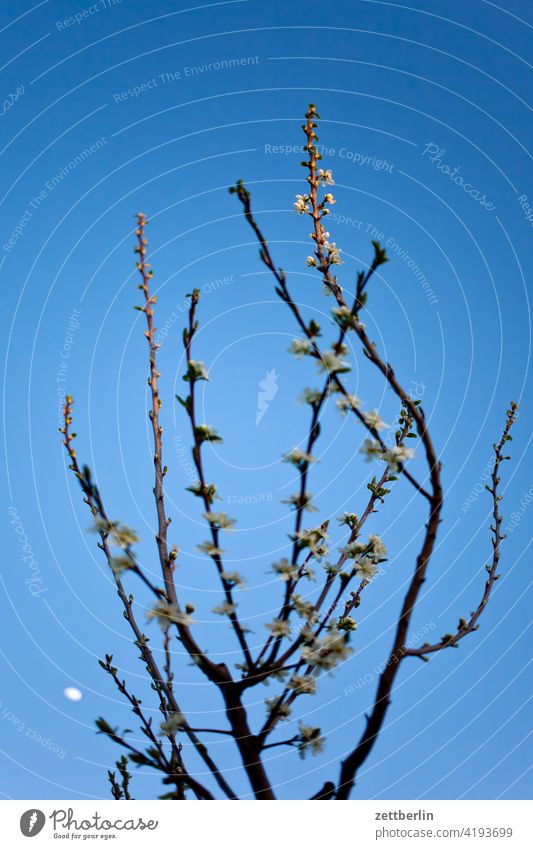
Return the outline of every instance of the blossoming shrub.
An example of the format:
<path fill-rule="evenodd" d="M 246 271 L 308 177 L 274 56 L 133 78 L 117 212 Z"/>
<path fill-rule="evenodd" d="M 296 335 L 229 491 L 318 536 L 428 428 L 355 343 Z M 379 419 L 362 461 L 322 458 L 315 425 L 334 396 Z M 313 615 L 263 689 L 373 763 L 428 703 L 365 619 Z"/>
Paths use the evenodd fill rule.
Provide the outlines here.
<path fill-rule="evenodd" d="M 318 113 L 311 104 L 304 123 L 306 191 L 296 196 L 295 212 L 310 219 L 313 249 L 306 261 L 331 299 L 335 338 L 325 346 L 320 326 L 302 314 L 253 214 L 250 194 L 241 181 L 230 190 L 242 204 L 244 215 L 259 243 L 261 260 L 274 277 L 276 295 L 288 306 L 299 332 L 289 348 L 294 357 L 314 359 L 321 382 L 317 388 L 305 388 L 302 399 L 309 409 L 309 427 L 306 449 L 294 448 L 281 457 L 296 470 L 298 490 L 284 501 L 295 513 L 290 552 L 271 566 L 282 590 L 278 613 L 266 624 L 260 649 L 252 648 L 235 600 L 246 578 L 238 572 L 225 569 L 222 538 L 234 528 L 234 518 L 214 508 L 219 494 L 215 483 L 209 482 L 204 467 L 204 446 L 223 441 L 213 426 L 200 420 L 197 405 L 197 384 L 210 379 L 207 367 L 192 351 L 198 327 L 199 290 L 191 292 L 188 322 L 183 332 L 186 393 L 176 397 L 190 423 L 193 461 L 198 479 L 186 488 L 202 504 L 207 536 L 197 548 L 211 560 L 220 582 L 221 597 L 212 612 L 227 619 L 243 657 L 232 669 L 213 652 L 204 651 L 197 639 L 194 607 L 181 601 L 173 576 L 179 551 L 168 544 L 168 519 L 165 506 L 163 445 L 154 315 L 155 297 L 150 294 L 152 271 L 147 260 L 146 217 L 138 213 L 136 253 L 143 303 L 135 308 L 145 313 L 151 400 L 149 414 L 153 437 L 154 493 L 157 522 L 156 548 L 162 581 L 153 584 L 135 554 L 136 533 L 122 523 L 111 520 L 88 466 L 80 466 L 73 445 L 71 396 L 66 399 L 62 432 L 71 467 L 92 513 L 99 544 L 111 570 L 123 611 L 154 693 L 154 704 L 147 714 L 108 654 L 100 663 L 130 707 L 147 742 L 145 748 L 134 745 L 127 731 L 121 732 L 100 717 L 96 727 L 125 751 L 108 776 L 114 799 L 130 798 L 130 762 L 160 772 L 166 789 L 163 799 L 238 797 L 204 741 L 204 735 L 223 734 L 233 739 L 255 799 L 275 799 L 275 792 L 262 759 L 264 751 L 273 746 L 291 747 L 302 757 L 321 754 L 326 740 L 321 729 L 299 721 L 292 736 L 282 733 L 282 722 L 291 720 L 303 696 L 315 696 L 318 686 L 328 686 L 328 674 L 353 653 L 350 644 L 358 625 L 354 616 L 388 551 L 378 533 L 365 533 L 368 520 L 401 477 L 414 489 L 427 510 L 425 532 L 399 614 L 391 651 L 381 667 L 374 704 L 362 730 L 347 729 L 345 758 L 313 799 L 348 799 L 360 767 L 369 755 L 382 727 L 399 667 L 411 656 L 425 660 L 430 654 L 457 647 L 462 639 L 475 631 L 497 580 L 502 535 L 498 473 L 516 416 L 516 405 L 511 404 L 500 440 L 494 447 L 494 461 L 488 489 L 493 502 L 492 553 L 480 602 L 467 618 L 460 618 L 456 627 L 434 643 L 413 647 L 409 626 L 435 545 L 443 502 L 438 455 L 431 439 L 421 401 L 405 392 L 390 364 L 384 361 L 361 320 L 372 278 L 388 258 L 379 242 L 373 242 L 373 259 L 358 275 L 352 297 L 337 278 L 342 253 L 327 229 L 335 182 L 331 170 L 319 167 L 320 156 L 316 148 Z M 361 450 L 368 462 L 376 464 L 376 472 L 368 486 L 369 494 L 359 513 L 346 512 L 337 519 L 346 533 L 344 544 L 330 552 L 329 516 L 308 524 L 305 515 L 317 512 L 308 486 L 315 459 L 312 452 L 320 434 L 319 418 L 325 401 L 333 395 L 342 416 L 352 415 L 366 433 Z M 181 694 L 174 682 L 172 640 L 176 640 L 225 704 L 226 727 L 206 729 L 193 727 L 181 707 Z M 381 433 L 389 428 L 376 408 L 365 410 L 347 385 L 350 368 L 346 335 L 354 333 L 371 367 L 379 371 L 398 400 L 399 414 L 392 444 L 384 443 Z M 124 582 L 140 580 L 153 599 L 147 620 L 160 626 L 164 662 L 159 662 L 138 619 L 137 607 Z M 248 691 L 266 682 L 274 683 L 278 694 L 266 700 L 266 714 L 259 727 L 252 727 L 246 705 Z M 185 738 L 214 778 L 210 786 L 194 777 L 181 743 Z M 427 462 L 427 478 L 420 482 L 409 471 L 413 439 Z M 163 715 L 159 724 L 151 718 L 154 706 Z"/>

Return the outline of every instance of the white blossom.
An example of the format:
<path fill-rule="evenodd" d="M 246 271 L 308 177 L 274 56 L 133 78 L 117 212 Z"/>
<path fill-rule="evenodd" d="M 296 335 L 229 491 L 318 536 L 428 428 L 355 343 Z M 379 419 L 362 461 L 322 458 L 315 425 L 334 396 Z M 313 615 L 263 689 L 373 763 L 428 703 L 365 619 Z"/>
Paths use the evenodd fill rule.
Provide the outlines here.
<path fill-rule="evenodd" d="M 354 317 L 352 311 L 346 306 L 344 305 L 339 307 L 333 308 L 331 311 L 335 321 L 343 328 L 353 328 L 354 321 Z"/>
<path fill-rule="evenodd" d="M 278 619 L 274 619 L 271 623 L 265 623 L 265 627 L 271 632 L 272 636 L 277 637 L 286 637 L 290 635 L 291 629 L 290 623 L 287 621 Z"/>
<path fill-rule="evenodd" d="M 199 380 L 207 380 L 209 379 L 207 371 L 205 365 L 202 361 L 191 360 L 188 361 L 188 369 L 187 373 L 184 377 L 184 381 Z"/>
<path fill-rule="evenodd" d="M 333 265 L 338 265 L 342 264 L 342 260 L 340 258 L 341 249 L 337 247 L 336 243 L 332 242 L 331 243 L 326 241 L 325 246 L 328 253 L 327 259 L 329 263 Z"/>
<path fill-rule="evenodd" d="M 223 441 L 214 428 L 208 424 L 202 423 L 195 427 L 194 431 L 199 441 L 202 442 L 206 441 L 212 443 L 219 442 Z"/>
<path fill-rule="evenodd" d="M 237 571 L 233 571 L 229 572 L 223 571 L 220 576 L 227 582 L 233 586 L 242 586 L 244 583 L 244 578 Z"/>
<path fill-rule="evenodd" d="M 184 716 L 178 712 L 169 714 L 168 718 L 160 724 L 160 729 L 161 735 L 173 735 L 182 728 L 185 722 Z"/>
<path fill-rule="evenodd" d="M 155 619 L 161 628 L 164 630 L 172 623 L 185 626 L 188 626 L 194 622 L 187 613 L 180 610 L 177 605 L 159 600 L 154 607 L 147 612 L 147 620 Z"/>
<path fill-rule="evenodd" d="M 132 568 L 133 564 L 129 558 L 125 557 L 114 557 L 109 560 L 109 565 L 115 576 L 120 576 L 122 572 Z"/>
<path fill-rule="evenodd" d="M 327 529 L 327 523 L 323 523 L 322 525 L 315 528 L 304 530 L 295 534 L 295 538 L 300 544 L 302 548 L 310 548 L 314 555 L 319 558 L 323 556 L 327 553 L 327 548 L 324 541 L 328 538 Z"/>
<path fill-rule="evenodd" d="M 308 340 L 300 339 L 294 339 L 291 344 L 289 351 L 291 353 L 297 358 L 300 358 L 309 354 L 311 350 L 311 345 Z"/>
<path fill-rule="evenodd" d="M 355 559 L 365 552 L 368 548 L 368 544 L 360 540 L 357 539 L 350 542 L 345 546 L 341 548 L 341 552 L 348 558 Z"/>
<path fill-rule="evenodd" d="M 377 572 L 377 566 L 371 557 L 366 557 L 358 561 L 355 576 L 362 580 L 371 581 Z"/>
<path fill-rule="evenodd" d="M 321 639 L 316 638 L 310 643 L 304 646 L 301 651 L 302 658 L 308 663 L 319 668 L 327 670 L 331 670 L 339 663 L 348 657 L 351 651 L 347 644 L 345 635 L 340 633 L 337 629 L 331 627 L 326 636 Z"/>
<path fill-rule="evenodd" d="M 398 471 L 401 465 L 403 464 L 414 455 L 414 451 L 401 445 L 388 448 L 382 453 L 381 458 L 390 466 L 392 471 Z"/>
<path fill-rule="evenodd" d="M 346 415 L 347 411 L 357 409 L 361 406 L 361 402 L 356 395 L 352 394 L 348 394 L 347 396 L 343 396 L 337 399 L 335 403 L 337 407 L 340 411 L 342 415 Z"/>
<path fill-rule="evenodd" d="M 212 557 L 218 556 L 224 553 L 224 550 L 217 546 L 211 541 L 207 540 L 197 545 L 196 548 L 200 551 Z"/>
<path fill-rule="evenodd" d="M 232 615 L 236 609 L 236 605 L 225 600 L 213 608 L 212 612 L 218 615 Z"/>
<path fill-rule="evenodd" d="M 322 752 L 325 742 L 325 738 L 321 735 L 320 728 L 308 726 L 300 721 L 299 724 L 299 733 L 300 741 L 298 747 L 301 759 L 305 758 L 306 755 L 309 751 L 312 755 L 316 755 Z"/>
<path fill-rule="evenodd" d="M 221 530 L 231 530 L 237 521 L 229 517 L 227 513 L 223 512 L 204 512 L 204 518 L 214 527 Z"/>
<path fill-rule="evenodd" d="M 378 535 L 369 535 L 368 539 L 368 543 L 371 548 L 373 554 L 375 558 L 380 559 L 386 556 L 388 550 Z"/>
<path fill-rule="evenodd" d="M 311 405 L 317 404 L 321 398 L 322 392 L 320 389 L 305 388 L 302 394 L 299 399 L 301 403 L 307 403 Z"/>
<path fill-rule="evenodd" d="M 316 462 L 316 459 L 311 455 L 306 452 L 302 451 L 296 446 L 292 451 L 283 455 L 283 461 L 294 465 L 300 468 L 304 465 Z"/>
<path fill-rule="evenodd" d="M 322 355 L 318 362 L 319 369 L 322 371 L 327 371 L 332 374 L 337 373 L 344 373 L 350 370 L 350 366 L 331 351 L 325 351 Z"/>
<path fill-rule="evenodd" d="M 276 714 L 281 720 L 285 720 L 291 715 L 292 711 L 291 707 L 285 702 L 278 705 L 279 697 L 274 697 L 265 701 L 269 714 L 276 708 Z"/>
<path fill-rule="evenodd" d="M 310 623 L 315 623 L 318 619 L 318 614 L 313 603 L 305 600 L 299 594 L 293 594 L 291 598 L 294 608 L 298 616 Z"/>
<path fill-rule="evenodd" d="M 296 578 L 298 571 L 298 566 L 294 564 L 290 564 L 286 558 L 283 558 L 279 561 L 272 564 L 273 571 L 275 571 L 285 582 Z"/>
<path fill-rule="evenodd" d="M 357 628 L 357 624 L 353 618 L 349 616 L 343 616 L 338 619 L 337 625 L 337 629 L 340 631 L 352 631 Z"/>
<path fill-rule="evenodd" d="M 332 169 L 325 170 L 320 168 L 318 172 L 318 177 L 320 182 L 323 186 L 332 185 L 336 184 L 332 177 Z"/>
<path fill-rule="evenodd" d="M 306 262 L 307 266 L 311 267 L 315 267 L 317 266 L 317 262 L 315 257 L 311 255 L 307 257 Z"/>
<path fill-rule="evenodd" d="M 282 499 L 281 503 L 285 503 L 295 507 L 296 509 L 300 508 L 309 512 L 317 512 L 317 509 L 312 502 L 312 494 L 306 491 L 302 496 L 298 493 L 291 496 L 287 499 Z"/>
<path fill-rule="evenodd" d="M 391 426 L 384 422 L 381 418 L 378 410 L 371 410 L 362 414 L 366 425 L 371 428 L 378 431 L 385 430 Z"/>
<path fill-rule="evenodd" d="M 313 676 L 307 675 L 299 675 L 294 673 L 287 684 L 288 688 L 293 689 L 300 694 L 316 694 L 316 680 Z"/>
<path fill-rule="evenodd" d="M 189 487 L 185 489 L 190 492 L 194 495 L 198 497 L 202 497 L 206 494 L 211 501 L 220 498 L 215 484 L 206 484 L 203 488 L 198 480 L 197 482 L 196 482 Z"/>
<path fill-rule="evenodd" d="M 338 516 L 338 521 L 340 525 L 346 525 L 352 529 L 353 529 L 358 522 L 358 516 L 354 513 L 350 513 L 345 511 L 342 516 Z"/>
<path fill-rule="evenodd" d="M 139 542 L 139 538 L 136 531 L 133 530 L 128 526 L 117 521 L 110 521 L 101 518 L 97 518 L 92 529 L 94 532 L 106 534 L 110 545 L 114 545 L 124 549 L 128 548 L 135 543 Z"/>
<path fill-rule="evenodd" d="M 365 461 L 369 462 L 373 459 L 381 456 L 382 450 L 380 443 L 376 440 L 371 438 L 366 438 L 363 443 L 362 447 L 360 449 L 360 453 L 365 454 Z"/>
<path fill-rule="evenodd" d="M 295 211 L 299 214 L 306 214 L 309 210 L 309 205 L 310 197 L 306 194 L 302 195 L 297 193 L 296 197 L 296 201 L 294 204 Z"/>

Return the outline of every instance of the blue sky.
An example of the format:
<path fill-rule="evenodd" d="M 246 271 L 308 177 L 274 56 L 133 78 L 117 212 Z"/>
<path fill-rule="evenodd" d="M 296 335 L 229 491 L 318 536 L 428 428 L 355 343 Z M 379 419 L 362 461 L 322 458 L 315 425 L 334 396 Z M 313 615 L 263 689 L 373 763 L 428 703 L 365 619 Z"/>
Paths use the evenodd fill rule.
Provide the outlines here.
<path fill-rule="evenodd" d="M 57 432 L 59 400 L 66 387 L 74 394 L 79 456 L 91 465 L 111 513 L 140 531 L 139 555 L 149 571 L 156 572 L 146 385 L 146 351 L 133 266 L 133 215 L 141 208 L 148 216 L 161 339 L 160 362 L 172 542 L 181 548 L 177 578 L 182 598 L 194 602 L 202 643 L 232 664 L 240 660 L 226 622 L 210 612 L 221 596 L 208 562 L 194 547 L 205 538 L 198 501 L 184 490 L 191 482 L 188 424 L 173 396 L 184 387 L 181 339 L 186 292 L 201 289 L 196 354 L 211 370 L 200 399 L 203 415 L 225 438 L 205 454 L 208 470 L 238 528 L 227 543 L 226 563 L 247 575 L 239 607 L 260 644 L 281 592 L 269 565 L 286 553 L 292 520 L 281 500 L 295 490 L 290 468 L 279 457 L 305 439 L 308 411 L 296 402 L 302 388 L 318 380 L 312 364 L 294 360 L 286 351 L 296 331 L 290 313 L 277 299 L 229 185 L 242 177 L 252 191 L 255 209 L 301 308 L 331 333 L 330 304 L 306 263 L 309 224 L 291 211 L 295 193 L 303 191 L 300 123 L 310 100 L 319 106 L 325 167 L 334 169 L 336 204 L 330 230 L 345 255 L 339 278 L 350 292 L 357 272 L 371 257 L 371 238 L 385 242 L 391 259 L 371 288 L 366 323 L 403 382 L 422 398 L 440 457 L 447 496 L 439 541 L 412 628 L 414 641 L 447 632 L 479 602 L 489 549 L 489 495 L 482 491 L 491 450 L 511 398 L 520 402 L 520 417 L 504 475 L 506 543 L 502 553 L 502 577 L 477 634 L 424 665 L 414 659 L 403 667 L 384 731 L 356 786 L 359 798 L 527 798 L 530 794 L 528 734 L 528 610 L 531 481 L 529 363 L 531 331 L 527 279 L 533 221 L 530 155 L 530 10 L 525 2 L 383 2 L 291 3 L 243 1 L 212 3 L 70 2 L 2 3 L 0 29 L 3 47 L 0 259 L 3 281 L 4 548 L 2 588 L 1 792 L 8 798 L 107 798 L 105 771 L 119 752 L 93 731 L 95 716 L 125 727 L 130 717 L 96 660 L 110 651 L 138 694 L 149 696 L 119 606 L 75 482 L 69 477 Z M 402 480 L 367 530 L 382 534 L 391 554 L 383 575 L 371 585 L 360 609 L 353 656 L 311 698 L 303 697 L 294 718 L 320 726 L 328 739 L 323 756 L 303 763 L 292 750 L 273 749 L 267 762 L 280 797 L 304 798 L 337 773 L 336 762 L 358 738 L 375 689 L 375 671 L 384 660 L 425 521 L 425 507 Z M 357 452 L 365 433 L 327 404 L 311 482 L 320 517 L 361 510 L 371 469 Z M 221 704 L 177 651 L 176 680 L 182 702 L 198 726 L 222 721 Z M 398 415 L 397 402 L 354 345 L 350 387 L 389 423 Z M 248 792 L 227 738 L 220 737 L 212 748 L 240 793 Z M 274 370 L 277 392 L 256 425 L 259 383 Z M 159 793 L 159 780 L 141 772 L 135 776 L 134 795 L 150 799 Z M 251 715 L 259 723 L 272 688 L 253 691 Z M 62 696 L 67 686 L 79 687 L 84 698 L 75 704 Z M 426 475 L 420 448 L 411 471 Z M 141 611 L 147 600 L 139 586 L 132 585 Z"/>

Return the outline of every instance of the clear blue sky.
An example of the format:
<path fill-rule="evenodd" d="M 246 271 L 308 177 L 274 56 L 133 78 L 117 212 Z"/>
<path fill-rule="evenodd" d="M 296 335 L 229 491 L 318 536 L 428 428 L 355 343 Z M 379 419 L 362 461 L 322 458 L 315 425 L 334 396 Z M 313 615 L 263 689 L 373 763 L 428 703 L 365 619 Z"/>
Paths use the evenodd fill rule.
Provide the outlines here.
<path fill-rule="evenodd" d="M 240 177 L 252 188 L 255 207 L 298 301 L 329 330 L 329 303 L 306 266 L 308 222 L 292 213 L 294 194 L 303 190 L 300 154 L 285 150 L 301 143 L 300 123 L 310 100 L 323 116 L 319 141 L 332 150 L 324 159 L 336 179 L 333 236 L 344 252 L 341 280 L 350 290 L 357 270 L 370 258 L 372 237 L 389 243 L 390 261 L 372 287 L 366 322 L 405 385 L 421 392 L 443 468 L 447 498 L 440 538 L 413 626 L 414 640 L 448 632 L 480 599 L 489 550 L 489 495 L 480 490 L 509 399 L 521 402 L 521 413 L 505 474 L 504 526 L 513 525 L 502 553 L 502 578 L 477 634 L 427 663 L 405 663 L 383 734 L 363 770 L 356 792 L 362 798 L 527 798 L 530 794 L 527 702 L 530 692 L 527 590 L 530 570 L 531 478 L 530 313 L 526 279 L 531 263 L 533 189 L 527 144 L 530 133 L 531 8 L 524 0 L 449 2 L 441 0 L 261 3 L 256 0 L 199 4 L 130 1 L 2 3 L 1 238 L 4 442 L 2 604 L 1 793 L 10 798 L 107 798 L 106 770 L 119 751 L 94 733 L 94 719 L 102 713 L 112 724 L 131 725 L 129 714 L 96 659 L 111 651 L 136 693 L 148 695 L 113 588 L 88 527 L 90 518 L 66 466 L 57 432 L 59 390 L 74 393 L 79 456 L 93 468 L 110 512 L 140 531 L 139 553 L 148 570 L 156 571 L 146 388 L 146 349 L 133 270 L 133 216 L 140 208 L 150 217 L 149 236 L 158 294 L 157 322 L 165 331 L 160 357 L 172 541 L 181 548 L 177 577 L 182 598 L 196 603 L 199 641 L 231 664 L 239 659 L 226 622 L 210 612 L 221 597 L 209 562 L 194 549 L 205 537 L 198 500 L 185 491 L 190 482 L 187 422 L 172 397 L 182 388 L 181 337 L 185 293 L 202 288 L 197 355 L 212 371 L 202 399 L 206 419 L 226 440 L 206 453 L 209 480 L 216 481 L 239 530 L 227 541 L 227 563 L 248 577 L 239 608 L 260 642 L 266 633 L 261 622 L 273 616 L 280 589 L 268 567 L 287 551 L 291 520 L 281 500 L 294 491 L 290 468 L 279 457 L 304 439 L 308 414 L 297 402 L 302 387 L 316 381 L 311 363 L 294 361 L 286 351 L 295 329 L 258 260 L 257 248 L 227 187 Z M 375 690 L 374 671 L 385 657 L 425 520 L 425 506 L 402 481 L 367 530 L 381 533 L 391 552 L 384 574 L 369 588 L 359 612 L 353 655 L 311 698 L 302 696 L 296 718 L 321 727 L 328 740 L 323 756 L 303 763 L 291 750 L 273 749 L 268 766 L 281 797 L 304 798 L 337 773 L 336 762 L 358 737 Z M 328 404 L 311 484 L 322 517 L 362 509 L 370 469 L 357 452 L 365 433 Z M 180 699 L 196 724 L 224 722 L 216 697 L 178 654 L 175 675 Z M 355 347 L 350 387 L 390 423 L 397 413 L 397 403 Z M 240 793 L 248 792 L 227 738 L 220 737 L 212 748 Z M 256 426 L 258 383 L 274 368 L 278 391 Z M 150 799 L 159 792 L 159 779 L 138 773 L 133 794 Z M 260 688 L 251 715 L 259 720 L 272 689 Z M 84 698 L 74 704 L 62 695 L 67 686 L 79 687 Z M 411 470 L 426 474 L 420 449 Z M 138 585 L 131 584 L 141 607 L 147 601 Z"/>

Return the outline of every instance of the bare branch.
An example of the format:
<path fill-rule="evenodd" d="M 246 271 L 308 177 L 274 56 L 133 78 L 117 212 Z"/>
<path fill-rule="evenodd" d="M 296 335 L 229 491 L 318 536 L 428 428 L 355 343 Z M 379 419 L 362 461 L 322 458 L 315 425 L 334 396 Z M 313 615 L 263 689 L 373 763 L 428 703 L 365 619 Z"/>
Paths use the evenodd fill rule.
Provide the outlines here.
<path fill-rule="evenodd" d="M 517 412 L 517 404 L 511 403 L 502 435 L 499 442 L 493 446 L 495 458 L 491 476 L 492 486 L 486 488 L 492 496 L 493 508 L 492 514 L 493 522 L 491 526 L 493 551 L 491 563 L 485 567 L 488 577 L 485 583 L 484 592 L 476 609 L 472 611 L 468 619 L 464 618 L 460 619 L 458 626 L 454 632 L 445 635 L 441 640 L 434 644 L 425 644 L 416 648 L 405 648 L 404 656 L 417 656 L 424 659 L 426 655 L 448 648 L 455 648 L 464 637 L 475 632 L 479 628 L 478 621 L 485 609 L 489 601 L 496 582 L 501 577 L 498 573 L 498 568 L 500 557 L 500 546 L 506 535 L 501 532 L 502 517 L 499 507 L 502 496 L 498 494 L 500 479 L 499 475 L 501 463 L 509 457 L 503 455 L 504 448 L 510 437 L 510 431 L 516 420 Z"/>

